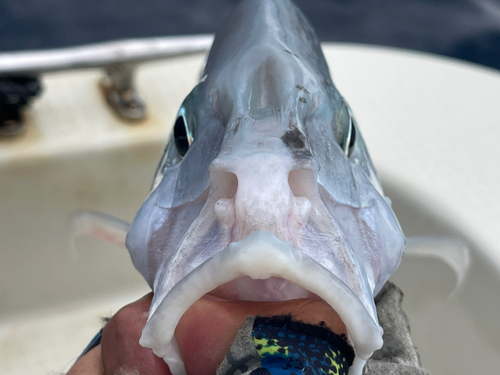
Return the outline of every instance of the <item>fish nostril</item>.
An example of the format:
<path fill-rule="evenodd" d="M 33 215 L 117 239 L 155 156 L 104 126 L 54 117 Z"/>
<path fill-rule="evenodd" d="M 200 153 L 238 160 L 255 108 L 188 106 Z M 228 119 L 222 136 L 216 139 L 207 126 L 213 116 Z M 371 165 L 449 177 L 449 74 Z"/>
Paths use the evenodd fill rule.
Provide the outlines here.
<path fill-rule="evenodd" d="M 315 175 L 311 169 L 294 169 L 289 172 L 288 181 L 290 189 L 295 197 L 291 209 L 292 214 L 296 221 L 295 225 L 300 228 L 307 222 L 311 209 L 311 203 L 310 198 L 312 193 L 315 188 Z"/>
<path fill-rule="evenodd" d="M 220 222 L 223 226 L 231 227 L 234 222 L 234 202 L 233 198 L 235 197 L 238 186 L 238 178 L 234 173 L 223 170 L 217 170 L 212 172 L 211 176 L 213 192 L 216 201 L 214 207 L 215 212 Z"/>
<path fill-rule="evenodd" d="M 235 197 L 238 186 L 238 178 L 234 173 L 226 171 L 220 170 L 213 172 L 211 177 L 213 188 L 213 192 L 217 199 L 223 199 L 221 198 L 231 199 Z"/>
<path fill-rule="evenodd" d="M 307 197 L 315 190 L 314 177 L 315 177 L 313 171 L 306 169 L 294 169 L 289 172 L 288 180 L 289 186 L 292 192 L 295 197 Z"/>

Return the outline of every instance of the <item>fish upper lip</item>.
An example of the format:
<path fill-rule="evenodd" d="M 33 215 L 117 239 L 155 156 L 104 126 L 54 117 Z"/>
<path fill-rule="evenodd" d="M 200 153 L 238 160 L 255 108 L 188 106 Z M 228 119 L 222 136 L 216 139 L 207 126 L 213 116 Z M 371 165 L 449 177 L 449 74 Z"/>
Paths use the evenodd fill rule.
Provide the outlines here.
<path fill-rule="evenodd" d="M 343 282 L 320 265 L 287 242 L 280 240 L 271 233 L 263 231 L 255 231 L 242 240 L 231 244 L 225 249 L 198 267 L 173 287 L 155 310 L 150 312 L 150 316 L 141 336 L 140 345 L 153 349 L 156 355 L 164 358 L 174 374 L 184 374 L 185 370 L 174 335 L 175 329 L 182 316 L 194 302 L 220 285 L 229 282 L 242 276 L 249 276 L 254 279 L 267 279 L 274 276 L 281 277 L 304 288 L 320 297 L 338 313 L 347 328 L 349 339 L 353 345 L 359 365 L 363 365 L 365 360 L 371 356 L 374 351 L 382 346 L 382 331 L 375 316 L 370 313 L 359 299 Z"/>

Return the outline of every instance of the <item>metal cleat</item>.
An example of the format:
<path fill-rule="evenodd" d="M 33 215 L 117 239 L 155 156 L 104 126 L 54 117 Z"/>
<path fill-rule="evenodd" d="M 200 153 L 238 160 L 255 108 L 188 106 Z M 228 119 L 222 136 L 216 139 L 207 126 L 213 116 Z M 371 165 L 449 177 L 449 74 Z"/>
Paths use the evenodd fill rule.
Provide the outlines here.
<path fill-rule="evenodd" d="M 139 121 L 145 118 L 146 114 L 146 106 L 144 102 L 140 97 L 138 92 L 134 85 L 134 73 L 136 66 L 133 64 L 115 64 L 105 68 L 106 76 L 101 80 L 100 85 L 104 95 L 108 103 L 117 115 L 123 119 L 129 121 Z"/>

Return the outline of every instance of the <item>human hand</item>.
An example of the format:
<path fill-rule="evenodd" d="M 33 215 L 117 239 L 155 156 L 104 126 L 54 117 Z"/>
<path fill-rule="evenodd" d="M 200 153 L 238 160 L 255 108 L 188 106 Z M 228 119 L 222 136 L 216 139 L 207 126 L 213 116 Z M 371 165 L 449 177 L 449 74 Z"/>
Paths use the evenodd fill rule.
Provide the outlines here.
<path fill-rule="evenodd" d="M 227 301 L 216 297 L 206 296 L 191 306 L 181 319 L 176 329 L 175 334 L 188 375 L 214 375 L 218 366 L 229 350 L 238 330 L 248 315 L 273 316 L 290 314 L 297 320 L 316 325 L 323 322 L 333 331 L 339 334 L 346 333 L 345 326 L 335 312 L 323 301 L 307 299 L 273 302 Z M 151 349 L 142 347 L 138 342 L 146 322 L 152 298 L 152 293 L 124 307 L 110 319 L 103 331 L 101 343 L 86 354 L 71 368 L 67 375 L 172 375 L 163 359 L 154 355 Z"/>

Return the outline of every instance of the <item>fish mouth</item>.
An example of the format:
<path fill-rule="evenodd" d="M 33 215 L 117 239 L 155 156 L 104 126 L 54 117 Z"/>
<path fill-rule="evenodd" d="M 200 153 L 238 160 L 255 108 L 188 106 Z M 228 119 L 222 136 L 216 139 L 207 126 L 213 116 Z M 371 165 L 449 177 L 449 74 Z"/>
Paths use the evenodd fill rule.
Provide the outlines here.
<path fill-rule="evenodd" d="M 355 352 L 354 362 L 349 371 L 349 375 L 361 374 L 364 364 L 374 351 L 382 347 L 382 329 L 378 324 L 376 316 L 371 315 L 356 295 L 338 278 L 318 263 L 295 248 L 290 244 L 265 231 L 255 231 L 241 241 L 235 242 L 195 269 L 173 287 L 150 317 L 144 328 L 140 341 L 141 345 L 152 349 L 156 355 L 163 358 L 174 375 L 186 374 L 180 351 L 174 336 L 177 325 L 185 312 L 200 298 L 220 298 L 225 300 L 276 301 L 304 298 L 321 300 L 328 304 L 339 316 L 346 328 L 348 340 Z"/>
<path fill-rule="evenodd" d="M 225 301 L 244 301 L 271 302 L 286 301 L 296 299 L 301 299 L 322 300 L 319 296 L 300 286 L 280 277 L 273 276 L 266 279 L 254 279 L 249 276 L 241 276 L 229 282 L 219 286 L 206 295 L 218 298 Z"/>

